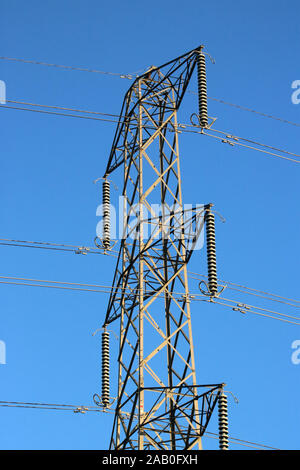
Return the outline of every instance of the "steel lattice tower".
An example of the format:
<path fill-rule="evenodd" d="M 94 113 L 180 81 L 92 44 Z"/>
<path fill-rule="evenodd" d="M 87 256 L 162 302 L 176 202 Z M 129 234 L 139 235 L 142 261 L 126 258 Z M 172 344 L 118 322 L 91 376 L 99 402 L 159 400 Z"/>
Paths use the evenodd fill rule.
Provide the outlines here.
<path fill-rule="evenodd" d="M 110 449 L 201 449 L 201 437 L 205 430 L 222 388 L 220 384 L 205 386 L 197 385 L 196 376 L 187 272 L 187 264 L 191 256 L 204 221 L 195 210 L 186 215 L 183 208 L 178 140 L 180 129 L 177 122 L 177 112 L 196 65 L 198 69 L 198 78 L 205 73 L 205 58 L 200 47 L 160 67 L 152 67 L 144 74 L 136 79 L 126 94 L 104 178 L 119 167 L 123 168 L 124 231 L 119 253 L 105 320 L 103 327 L 118 319 L 120 326 L 118 365 L 118 392 L 110 445 Z M 192 224 L 198 229 L 192 241 L 187 237 Z M 158 203 L 160 212 L 152 208 Z M 205 112 L 205 103 L 198 99 Z"/>

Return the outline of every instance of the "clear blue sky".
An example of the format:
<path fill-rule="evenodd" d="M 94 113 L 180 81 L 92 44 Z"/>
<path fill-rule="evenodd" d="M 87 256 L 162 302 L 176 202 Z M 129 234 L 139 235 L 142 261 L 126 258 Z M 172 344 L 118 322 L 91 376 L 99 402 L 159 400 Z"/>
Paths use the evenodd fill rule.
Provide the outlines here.
<path fill-rule="evenodd" d="M 215 65 L 208 63 L 208 95 L 300 123 L 300 105 L 291 104 L 291 83 L 299 78 L 299 3 L 275 1 L 160 1 L 56 1 L 51 2 L 2 0 L 0 20 L 1 55 L 124 73 L 134 72 L 163 63 L 203 43 L 216 61 Z M 230 147 L 208 138 L 183 134 L 180 142 L 185 202 L 211 202 L 226 219 L 226 224 L 217 222 L 217 252 L 220 278 L 294 298 L 299 298 L 298 274 L 299 254 L 299 165 L 249 150 Z M 103 174 L 114 133 L 114 125 L 93 121 L 50 116 L 22 111 L 0 109 L 1 131 L 0 238 L 9 238 L 83 244 L 92 244 L 97 223 L 96 208 L 100 202 L 100 189 L 92 181 Z M 102 322 L 108 295 L 0 285 L 0 340 L 5 341 L 7 349 L 7 365 L 0 365 L 0 400 L 55 403 L 92 404 L 92 395 L 100 389 L 100 336 L 91 335 Z M 194 302 L 192 308 L 198 383 L 225 383 L 239 399 L 238 406 L 230 399 L 230 434 L 239 438 L 268 444 L 285 449 L 299 449 L 299 401 L 300 367 L 291 363 L 291 343 L 300 337 L 299 327 L 249 315 L 245 317 L 222 307 Z M 0 79 L 7 83 L 7 99 L 117 113 L 130 82 L 113 77 L 0 60 Z M 0 449 L 106 449 L 112 420 L 109 415 L 88 413 L 84 415 L 62 412 L 0 408 Z M 83 256 L 22 248 L 1 248 L 1 275 L 78 282 L 110 284 L 114 267 L 113 257 Z M 299 153 L 299 128 L 209 101 L 209 115 L 218 117 L 217 128 Z M 206 270 L 204 252 L 196 252 L 189 269 L 202 273 Z M 183 118 L 197 110 L 197 96 L 188 95 L 183 107 Z M 214 439 L 204 439 L 205 448 L 217 448 Z M 286 305 L 272 307 L 287 314 Z M 217 423 L 213 420 L 209 430 L 215 432 Z M 197 283 L 192 281 L 190 290 L 197 291 Z M 112 340 L 115 352 L 118 344 Z M 113 375 L 113 394 L 116 379 Z"/>

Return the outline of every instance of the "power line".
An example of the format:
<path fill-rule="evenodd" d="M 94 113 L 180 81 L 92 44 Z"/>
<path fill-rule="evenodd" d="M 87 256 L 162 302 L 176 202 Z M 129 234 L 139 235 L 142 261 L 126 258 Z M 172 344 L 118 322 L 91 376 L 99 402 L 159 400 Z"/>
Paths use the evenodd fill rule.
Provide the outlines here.
<path fill-rule="evenodd" d="M 289 314 L 283 314 L 276 311 L 260 307 L 256 306 L 246 303 L 242 304 L 249 309 L 253 308 L 257 309 L 261 311 L 268 312 L 268 313 L 281 315 L 290 318 L 297 319 L 297 317 L 288 315 Z M 232 299 L 228 299 L 220 296 L 217 298 L 232 303 L 236 303 L 236 301 Z"/>
<path fill-rule="evenodd" d="M 259 294 L 257 294 L 253 292 L 248 291 L 232 287 L 229 285 L 230 286 L 225 286 L 226 288 L 227 289 L 243 293 L 247 295 L 250 295 L 265 299 L 271 301 L 280 303 L 291 306 L 295 308 L 300 308 L 300 305 L 296 305 L 296 304 L 270 297 Z M 294 302 L 299 302 L 296 300 L 294 300 Z"/>
<path fill-rule="evenodd" d="M 104 411 L 95 406 L 77 405 L 59 404 L 37 403 L 26 402 L 4 401 L 0 401 L 0 407 L 15 408 L 20 408 L 41 409 L 61 411 L 71 411 L 75 413 L 85 413 L 86 411 L 97 412 L 101 412 Z"/>
<path fill-rule="evenodd" d="M 60 281 L 53 281 L 41 279 L 37 279 L 9 276 L 0 276 L 0 284 L 36 287 L 40 287 L 56 289 L 102 293 L 110 293 L 114 291 L 126 292 L 130 294 L 135 294 L 140 290 L 136 288 L 131 289 L 120 286 L 111 287 L 106 285 L 79 283 Z M 236 300 L 219 297 L 214 298 L 210 297 L 209 299 L 204 295 L 196 293 L 190 292 L 190 300 L 197 301 L 204 301 L 221 305 L 228 307 L 235 311 L 238 311 L 244 314 L 249 313 L 284 322 L 300 326 L 300 318 L 297 317 L 261 307 L 250 305 Z M 182 292 L 176 292 L 172 293 L 182 297 L 176 300 L 182 300 L 184 293 Z M 145 290 L 145 295 L 149 294 L 149 292 Z M 290 320 L 298 320 L 296 322 Z"/>
<path fill-rule="evenodd" d="M 278 117 L 255 110 L 247 107 L 232 103 L 225 101 L 221 99 L 210 97 L 207 98 L 210 100 L 215 101 L 228 106 L 234 107 L 241 110 L 253 113 L 260 116 L 279 121 L 287 124 L 295 126 L 300 127 L 300 124 Z M 197 92 L 196 92 L 192 92 L 190 93 L 197 94 Z"/>
<path fill-rule="evenodd" d="M 231 143 L 236 144 L 234 143 L 241 140 L 248 143 L 249 143 L 269 149 L 273 150 L 293 156 L 299 157 L 300 159 L 300 155 L 295 153 L 272 146 L 255 141 L 251 139 L 246 138 L 235 135 L 233 135 L 226 131 L 222 131 L 211 127 L 210 130 L 216 133 L 219 133 L 224 135 L 233 142 Z M 193 128 L 194 127 L 198 127 L 196 128 L 202 129 L 200 126 L 192 124 L 184 124 L 185 126 Z"/>
<path fill-rule="evenodd" d="M 30 60 L 25 59 L 21 58 L 14 58 L 1 56 L 0 60 L 12 61 L 44 66 L 53 67 L 69 70 L 96 73 L 109 76 L 114 76 L 119 78 L 132 80 L 138 77 L 138 73 L 132 73 L 128 74 L 105 71 L 80 67 L 48 63 L 40 61 Z M 237 109 L 253 113 L 254 114 L 281 122 L 298 127 L 300 127 L 300 124 L 266 113 L 247 107 L 237 104 L 226 101 L 225 100 L 213 97 L 207 97 L 207 99 L 220 103 L 227 106 L 233 107 Z M 189 89 L 189 93 L 197 95 L 198 93 Z M 144 71 L 139 71 L 140 73 Z"/>
<path fill-rule="evenodd" d="M 39 110 L 27 108 L 17 107 L 12 106 L 0 105 L 1 108 L 11 109 L 18 110 L 33 112 L 52 115 L 68 117 L 73 117 L 83 119 L 108 122 L 117 123 L 120 122 L 115 120 L 109 119 L 100 118 L 89 116 L 85 116 L 77 115 L 66 113 L 60 113 L 52 111 Z"/>
<path fill-rule="evenodd" d="M 181 128 L 186 126 L 183 124 L 179 124 L 180 132 L 193 133 L 204 135 L 218 139 L 224 143 L 228 143 L 232 145 L 237 145 L 253 150 L 261 152 L 265 154 L 286 160 L 288 160 L 296 163 L 300 163 L 300 161 L 295 159 L 290 158 L 263 150 L 237 142 L 233 142 L 228 140 L 226 141 L 220 137 L 210 134 L 204 131 L 196 131 L 184 129 Z M 0 107 L 5 108 L 11 109 L 28 111 L 41 113 L 45 114 L 49 114 L 67 117 L 72 117 L 84 119 L 94 120 L 107 122 L 120 123 L 120 121 L 115 121 L 117 120 L 99 118 L 84 116 L 69 114 L 52 112 L 50 111 L 37 110 L 26 108 L 14 107 L 10 106 L 0 105 Z M 282 152 L 288 154 L 292 153 L 285 150 L 279 150 Z M 259 145 L 264 146 L 264 144 L 258 143 L 256 144 Z M 144 126 L 148 128 L 151 128 L 151 126 Z M 300 155 L 294 154 L 295 155 L 300 158 Z"/>
<path fill-rule="evenodd" d="M 104 409 L 94 406 L 84 405 L 62 404 L 45 403 L 35 402 L 4 401 L 2 399 L 0 402 L 0 407 L 17 408 L 36 409 L 40 409 L 58 411 L 71 411 L 75 413 L 95 412 L 114 413 L 114 410 L 110 409 Z M 230 441 L 237 444 L 244 445 L 247 447 L 251 445 L 271 450 L 281 450 L 267 445 L 240 439 L 235 437 L 229 436 Z M 206 431 L 204 437 L 210 437 L 218 439 L 218 434 L 216 433 Z M 208 434 L 209 436 L 205 435 Z"/>
<path fill-rule="evenodd" d="M 0 284 L 16 285 L 34 287 L 40 287 L 58 289 L 69 290 L 94 292 L 103 293 L 111 293 L 111 286 L 108 286 L 95 284 L 77 283 L 73 282 L 53 281 L 40 279 L 36 279 L 19 277 L 14 277 L 0 276 Z M 88 289 L 85 287 L 94 287 L 97 289 Z M 41 282 L 43 284 L 37 284 Z M 23 281 L 25 282 L 18 282 Z"/>
<path fill-rule="evenodd" d="M 260 449 L 264 448 L 270 450 L 281 450 L 278 448 L 276 448 L 262 444 L 245 440 L 244 440 L 229 436 L 229 442 L 241 445 L 245 447 L 249 447 L 253 448 Z M 203 437 L 206 437 L 213 438 L 218 440 L 219 438 L 218 434 L 206 431 Z M 207 436 L 208 433 L 211 436 Z M 255 446 L 257 447 L 252 447 Z"/>
<path fill-rule="evenodd" d="M 60 68 L 60 69 L 64 69 L 76 71 L 80 71 L 105 75 L 115 76 L 121 78 L 128 79 L 132 80 L 133 79 L 137 76 L 136 73 L 130 74 L 124 74 L 93 69 L 86 68 L 74 66 L 63 65 L 51 63 L 41 62 L 42 61 L 29 60 L 21 58 L 17 58 L 5 57 L 1 56 L 0 60 L 3 60 L 19 62 L 37 65 Z"/>
<path fill-rule="evenodd" d="M 210 128 L 210 131 L 226 135 L 226 138 L 211 134 L 202 128 L 199 132 L 194 129 L 186 129 L 186 127 L 200 127 L 198 126 L 192 126 L 188 124 L 178 124 L 178 131 L 186 133 L 193 133 L 201 135 L 205 135 L 216 139 L 224 143 L 230 144 L 232 146 L 236 145 L 263 153 L 268 155 L 297 163 L 300 163 L 300 160 L 299 160 L 285 156 L 286 155 L 292 155 L 300 158 L 300 154 L 293 153 L 284 149 L 280 149 L 259 142 L 229 134 L 223 131 L 217 130 Z M 83 116 L 79 114 L 62 113 L 51 111 L 40 110 L 13 106 L 0 105 L 1 108 L 34 112 L 51 115 L 84 119 L 121 124 L 122 120 L 95 117 L 91 116 Z M 36 106 L 44 106 L 48 108 L 65 109 L 70 109 L 72 108 L 66 108 L 55 106 L 43 105 L 37 104 Z M 282 155 L 261 149 L 264 148 L 273 149 L 284 154 Z M 258 148 L 240 142 L 239 139 L 253 144 L 262 147 L 262 148 Z M 97 114 L 112 116 L 115 116 L 112 114 L 97 112 Z M 88 113 L 88 111 L 72 109 L 75 112 L 81 112 Z M 153 126 L 147 125 L 147 129 L 153 129 Z"/>
<path fill-rule="evenodd" d="M 208 96 L 207 99 L 213 101 L 232 107 L 245 111 L 250 112 L 259 116 L 271 119 L 291 125 L 298 127 L 300 127 L 300 123 L 296 123 L 292 121 L 266 113 L 247 107 L 233 103 L 217 98 Z M 190 90 L 188 90 L 188 93 L 196 95 L 198 95 L 198 92 Z"/>
<path fill-rule="evenodd" d="M 110 293 L 114 291 L 126 292 L 130 294 L 137 292 L 141 289 L 137 288 L 134 288 L 118 286 L 113 287 L 106 285 L 92 284 L 71 282 L 61 281 L 56 281 L 40 279 L 27 278 L 11 276 L 0 276 L 0 284 L 19 285 L 23 286 L 38 287 L 47 287 L 52 288 L 74 290 L 94 292 L 105 293 Z M 174 292 L 174 294 L 179 295 L 183 295 L 183 292 Z M 85 287 L 92 287 L 98 289 L 85 289 Z M 145 295 L 149 293 L 148 291 L 145 291 Z M 23 282 L 14 282 L 16 281 L 25 281 Z M 42 284 L 36 284 L 38 283 L 44 283 Z"/>
<path fill-rule="evenodd" d="M 66 290 L 79 291 L 97 292 L 100 293 L 110 293 L 110 291 L 100 290 L 80 288 L 70 287 L 61 286 L 45 285 L 34 283 L 36 284 L 26 283 L 7 281 L 0 281 L 0 284 L 15 285 L 19 286 L 40 287 Z"/>
<path fill-rule="evenodd" d="M 0 246 L 26 247 L 31 248 L 35 248 L 49 250 L 59 251 L 72 252 L 76 254 L 82 254 L 86 255 L 89 254 L 98 254 L 111 256 L 115 256 L 116 250 L 111 249 L 108 251 L 103 248 L 97 248 L 80 245 L 74 245 L 54 243 L 50 242 L 28 241 L 21 240 L 0 238 Z"/>
<path fill-rule="evenodd" d="M 91 254 L 113 255 L 117 251 L 113 250 L 105 252 L 102 249 L 98 251 L 95 249 L 81 245 L 73 245 L 49 242 L 27 241 L 21 240 L 0 238 L 0 246 L 27 247 L 31 248 L 52 249 L 62 251 L 66 251 L 78 253 Z M 221 287 L 227 288 L 225 289 L 234 290 L 249 295 L 256 296 L 268 300 L 285 304 L 296 308 L 300 308 L 300 301 L 295 299 L 285 297 L 249 287 L 229 281 L 225 281 L 219 278 L 218 277 Z M 201 280 L 208 277 L 206 275 L 200 274 L 192 271 L 188 271 L 190 279 Z M 80 286 L 91 287 L 108 287 L 110 286 L 105 286 L 85 284 L 79 284 Z M 33 279 L 16 278 L 19 280 L 28 280 L 32 281 Z M 59 282 L 62 284 L 68 284 L 65 282 Z M 44 282 L 53 282 L 51 281 L 43 281 Z M 53 281 L 54 283 L 60 281 Z M 35 281 L 41 281 L 40 279 Z M 183 293 L 177 293 L 181 295 Z M 40 245 L 42 246 L 35 246 Z"/>
<path fill-rule="evenodd" d="M 106 113 L 88 110 L 77 109 L 73 108 L 58 106 L 39 104 L 30 102 L 11 100 L 6 100 L 7 103 L 21 104 L 23 105 L 40 107 L 47 108 L 63 110 L 85 113 L 90 114 L 101 115 L 119 118 L 119 115 L 115 114 Z"/>
<path fill-rule="evenodd" d="M 223 280 L 218 278 L 218 281 L 221 283 L 220 286 L 230 290 L 241 292 L 247 295 L 251 295 L 266 299 L 272 301 L 289 305 L 296 308 L 300 308 L 300 301 L 298 300 L 285 297 L 274 294 L 264 291 L 252 288 L 238 284 L 228 281 Z M 190 278 L 197 280 L 202 280 L 203 278 L 207 278 L 207 275 L 196 273 L 189 270 Z"/>
<path fill-rule="evenodd" d="M 111 121 L 114 122 L 123 122 L 119 121 L 120 115 L 115 114 L 93 111 L 78 109 L 65 107 L 49 105 L 38 104 L 30 102 L 19 101 L 13 100 L 6 100 L 8 103 L 21 104 L 29 106 L 33 106 L 47 108 L 56 109 L 81 113 L 85 113 L 90 114 L 106 116 L 117 118 L 117 121 Z M 220 133 L 233 140 L 240 140 L 260 146 L 266 148 L 270 149 L 293 156 L 300 157 L 300 155 L 295 153 L 280 149 L 276 147 L 265 144 L 249 139 L 234 135 L 231 135 L 227 132 L 211 128 L 212 132 Z M 192 128 L 197 127 L 201 127 L 188 124 L 179 124 L 179 127 L 190 127 Z"/>
<path fill-rule="evenodd" d="M 49 242 L 43 242 L 12 239 L 0 238 L 0 246 L 4 246 L 23 247 L 45 249 L 72 252 L 79 254 L 97 254 L 114 256 L 115 250 L 111 250 L 108 252 L 104 252 L 103 249 L 96 249 L 82 245 L 73 245 Z M 300 301 L 298 300 L 281 296 L 264 291 L 252 288 L 228 281 L 218 279 L 219 282 L 223 284 L 222 287 L 244 293 L 244 294 L 256 296 L 264 299 L 281 303 L 297 308 L 300 308 Z M 201 280 L 208 277 L 202 274 L 189 271 L 190 279 Z M 97 285 L 93 285 L 93 287 L 101 287 Z"/>
<path fill-rule="evenodd" d="M 237 140 L 240 138 L 227 134 L 226 138 L 211 134 L 206 131 L 206 129 L 201 129 L 201 131 L 198 131 L 190 129 L 184 129 L 184 132 L 188 132 L 197 134 L 201 135 L 205 135 L 216 139 L 224 143 L 234 146 L 236 145 L 253 150 L 275 157 L 290 161 L 297 163 L 300 163 L 300 161 L 293 158 L 291 158 L 265 150 L 248 145 L 242 143 Z M 292 153 L 286 150 L 279 149 L 277 150 L 285 154 L 290 154 Z M 256 145 L 268 148 L 271 147 L 261 143 L 256 143 Z M 294 155 L 300 158 L 300 155 L 294 153 Z M 211 128 L 209 129 L 212 133 L 215 130 Z M 217 132 L 224 132 L 222 131 L 216 131 Z"/>
<path fill-rule="evenodd" d="M 208 298 L 196 299 L 192 299 L 195 301 L 204 301 L 221 305 L 229 308 L 234 311 L 238 311 L 243 314 L 247 314 L 248 313 L 279 321 L 295 325 L 300 326 L 300 322 L 296 322 L 265 313 L 255 311 L 250 309 L 252 308 L 246 309 L 249 307 L 247 304 L 239 302 L 235 300 L 229 299 L 228 302 L 232 302 L 237 306 L 235 307 L 224 302 L 220 302 L 218 297 L 214 298 L 206 299 Z M 278 312 L 273 312 L 278 315 L 289 318 L 294 318 L 300 320 L 300 319 L 296 317 L 292 317 Z M 256 308 L 260 309 L 257 306 Z"/>
<path fill-rule="evenodd" d="M 17 285 L 33 287 L 45 287 L 61 289 L 74 290 L 94 292 L 105 293 L 111 293 L 112 291 L 116 291 L 125 292 L 129 294 L 133 294 L 141 290 L 137 287 L 131 288 L 130 287 L 114 286 L 114 287 L 106 285 L 94 284 L 72 282 L 62 281 L 55 281 L 49 280 L 28 278 L 11 276 L 0 276 L 0 284 Z M 181 292 L 173 292 L 174 295 L 182 296 L 185 293 Z M 146 295 L 150 293 L 150 291 L 144 291 Z M 91 288 L 97 288 L 95 289 L 86 289 L 86 287 Z M 15 282 L 17 281 L 25 281 L 23 282 Z M 200 296 L 202 294 L 194 294 Z M 41 283 L 43 284 L 36 284 Z"/>
<path fill-rule="evenodd" d="M 238 145 L 243 147 L 246 148 L 264 153 L 275 157 L 280 158 L 298 163 L 300 163 L 300 161 L 292 158 L 290 158 L 270 152 L 263 150 L 238 142 L 238 140 L 242 140 L 247 141 L 251 143 L 250 139 L 241 138 L 229 135 L 227 135 L 228 140 L 227 141 L 221 138 L 223 143 L 227 143 L 234 146 L 234 145 Z M 264 144 L 258 142 L 252 141 L 255 145 L 267 148 L 273 149 L 276 151 L 289 155 L 293 155 L 299 158 L 300 158 L 300 155 L 291 152 L 286 150 L 280 149 Z M 206 135 L 213 137 L 217 137 L 218 136 L 209 135 L 207 132 Z M 211 129 L 215 132 L 222 132 L 213 129 Z"/>

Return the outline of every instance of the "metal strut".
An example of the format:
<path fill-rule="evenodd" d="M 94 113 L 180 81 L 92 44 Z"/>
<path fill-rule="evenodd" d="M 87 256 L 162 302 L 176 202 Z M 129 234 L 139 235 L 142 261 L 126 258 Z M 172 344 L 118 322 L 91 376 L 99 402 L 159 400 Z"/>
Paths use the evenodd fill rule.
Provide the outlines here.
<path fill-rule="evenodd" d="M 202 51 L 204 46 L 201 46 L 197 57 L 197 70 L 198 88 L 198 92 L 199 118 L 200 126 L 206 128 L 204 127 L 208 127 L 208 121 L 207 100 L 207 89 L 206 72 L 206 68 L 205 55 Z"/>
<path fill-rule="evenodd" d="M 102 333 L 102 393 L 101 400 L 104 407 L 108 406 L 110 402 L 110 394 L 109 371 L 109 332 L 108 332 L 105 327 Z"/>
<path fill-rule="evenodd" d="M 222 388 L 222 390 L 219 396 L 218 403 L 219 426 L 219 449 L 222 450 L 228 450 L 229 446 L 228 441 L 229 437 L 228 432 L 228 408 L 227 397 Z"/>
<path fill-rule="evenodd" d="M 208 283 L 209 293 L 213 296 L 217 294 L 217 290 L 218 286 L 217 281 L 217 276 L 216 253 L 215 230 L 215 224 L 214 215 L 211 211 L 211 203 L 205 209 L 205 215 L 206 235 L 207 253 L 208 275 Z"/>

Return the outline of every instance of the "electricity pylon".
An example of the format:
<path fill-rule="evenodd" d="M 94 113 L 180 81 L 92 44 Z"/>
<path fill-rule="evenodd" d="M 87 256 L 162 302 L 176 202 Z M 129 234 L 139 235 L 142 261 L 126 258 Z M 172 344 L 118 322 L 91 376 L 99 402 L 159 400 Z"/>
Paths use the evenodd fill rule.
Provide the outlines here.
<path fill-rule="evenodd" d="M 180 163 L 178 140 L 180 130 L 177 120 L 177 113 L 194 70 L 197 64 L 200 114 L 200 126 L 207 127 L 205 57 L 201 46 L 159 67 L 152 67 L 144 74 L 137 78 L 126 93 L 105 174 L 104 197 L 105 201 L 103 246 L 109 247 L 109 225 L 107 177 L 119 167 L 123 168 L 123 206 L 124 228 L 105 320 L 103 327 L 118 319 L 120 326 L 118 363 L 118 391 L 110 445 L 110 449 L 201 449 L 201 439 L 222 389 L 221 385 L 198 385 L 196 377 L 187 271 L 187 264 L 195 247 L 204 222 L 204 208 L 185 211 L 182 197 Z M 108 404 L 107 363 L 103 372 L 104 387 L 102 397 L 103 404 Z M 105 342 L 104 353 L 107 359 L 107 347 Z"/>

